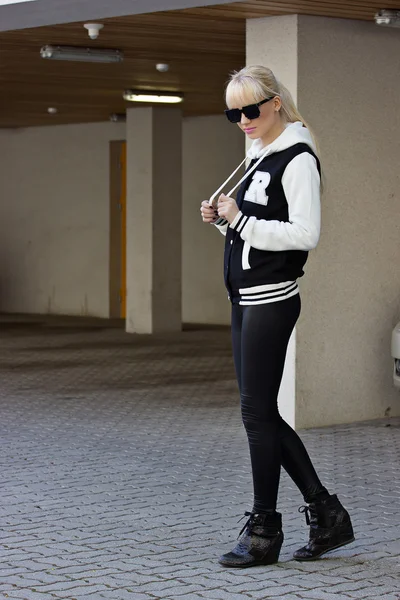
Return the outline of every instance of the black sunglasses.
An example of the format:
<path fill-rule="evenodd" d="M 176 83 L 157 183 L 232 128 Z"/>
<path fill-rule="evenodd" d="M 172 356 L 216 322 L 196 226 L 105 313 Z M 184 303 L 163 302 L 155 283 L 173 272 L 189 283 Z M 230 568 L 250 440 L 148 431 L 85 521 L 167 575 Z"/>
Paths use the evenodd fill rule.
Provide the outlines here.
<path fill-rule="evenodd" d="M 245 106 L 241 109 L 236 108 L 234 109 L 228 109 L 224 111 L 228 119 L 232 123 L 237 123 L 241 121 L 241 114 L 243 113 L 247 119 L 252 120 L 258 118 L 260 115 L 259 105 L 260 106 L 274 98 L 273 97 L 269 97 L 257 103 Z"/>

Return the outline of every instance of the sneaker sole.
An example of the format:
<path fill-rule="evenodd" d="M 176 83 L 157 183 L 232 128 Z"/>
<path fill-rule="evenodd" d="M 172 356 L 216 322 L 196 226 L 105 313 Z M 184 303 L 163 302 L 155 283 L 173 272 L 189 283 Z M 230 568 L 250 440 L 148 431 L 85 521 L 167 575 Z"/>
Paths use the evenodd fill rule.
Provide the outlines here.
<path fill-rule="evenodd" d="M 355 537 L 353 536 L 352 538 L 341 543 L 333 547 L 323 551 L 319 554 L 309 558 L 298 558 L 293 556 L 294 559 L 301 562 L 304 561 L 310 561 L 315 560 L 327 553 L 338 548 L 342 547 L 355 541 Z"/>
<path fill-rule="evenodd" d="M 266 566 L 276 564 L 278 561 L 278 559 L 274 560 L 272 560 L 268 562 L 259 561 L 252 563 L 242 565 L 238 564 L 231 564 L 218 561 L 220 565 L 226 568 L 247 568 L 259 566 Z"/>

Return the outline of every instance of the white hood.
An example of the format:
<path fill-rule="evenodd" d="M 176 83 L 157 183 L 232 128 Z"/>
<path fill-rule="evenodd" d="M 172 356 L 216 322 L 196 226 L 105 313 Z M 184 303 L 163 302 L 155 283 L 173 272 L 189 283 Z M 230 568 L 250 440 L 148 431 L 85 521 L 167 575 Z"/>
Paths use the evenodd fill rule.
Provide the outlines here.
<path fill-rule="evenodd" d="M 286 149 L 298 143 L 305 143 L 316 153 L 316 149 L 309 130 L 299 121 L 292 123 L 288 124 L 282 134 L 277 138 L 268 146 L 263 146 L 260 138 L 256 139 L 251 146 L 247 153 L 247 158 L 252 159 L 259 159 L 262 155 L 266 156 Z"/>
<path fill-rule="evenodd" d="M 256 139 L 248 151 L 246 156 L 242 162 L 231 174 L 221 186 L 214 193 L 210 198 L 209 203 L 213 206 L 218 195 L 232 178 L 240 169 L 247 159 L 258 160 L 243 176 L 227 194 L 229 197 L 240 185 L 257 167 L 264 157 L 269 155 L 286 149 L 300 143 L 306 143 L 316 154 L 316 149 L 309 130 L 303 126 L 302 122 L 298 121 L 287 125 L 281 135 L 277 138 L 268 146 L 263 146 L 260 138 Z"/>

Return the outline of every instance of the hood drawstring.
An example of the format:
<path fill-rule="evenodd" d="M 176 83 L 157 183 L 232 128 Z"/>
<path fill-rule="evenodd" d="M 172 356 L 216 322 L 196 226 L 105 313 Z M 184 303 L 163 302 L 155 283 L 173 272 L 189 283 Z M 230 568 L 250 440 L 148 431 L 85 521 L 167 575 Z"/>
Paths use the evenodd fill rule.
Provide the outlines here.
<path fill-rule="evenodd" d="M 228 193 L 227 196 L 231 197 L 233 193 L 242 183 L 257 167 L 269 152 L 269 147 L 267 147 L 265 151 L 261 156 L 255 163 L 244 175 L 235 185 Z M 247 160 L 247 155 L 245 158 L 226 180 L 214 193 L 209 200 L 209 204 L 214 207 L 214 202 L 217 196 Z M 212 223 L 215 225 L 223 225 L 227 222 L 224 218 L 220 217 Z"/>
<path fill-rule="evenodd" d="M 270 150 L 268 146 L 265 151 L 252 167 L 243 176 L 228 193 L 227 196 L 231 196 L 231 195 L 242 183 L 257 167 Z M 209 200 L 209 204 L 213 207 L 213 203 L 217 196 L 242 166 L 248 158 L 247 155 L 245 158 L 231 174 L 226 180 L 212 195 Z"/>
<path fill-rule="evenodd" d="M 230 198 L 233 193 L 243 182 L 258 166 L 268 154 L 282 150 L 296 143 L 302 142 L 308 144 L 313 151 L 315 150 L 312 143 L 310 134 L 300 121 L 288 124 L 283 132 L 272 144 L 260 149 L 255 149 L 257 142 L 261 143 L 260 139 L 254 141 L 253 145 L 249 150 L 245 158 L 226 180 L 212 195 L 209 200 L 209 205 L 215 207 L 215 201 L 217 196 L 248 159 L 256 161 L 254 165 L 250 168 L 232 189 L 227 194 Z M 226 219 L 218 217 L 216 221 L 212 221 L 214 225 L 223 225 L 227 223 Z M 259 152 L 261 153 L 257 159 Z"/>

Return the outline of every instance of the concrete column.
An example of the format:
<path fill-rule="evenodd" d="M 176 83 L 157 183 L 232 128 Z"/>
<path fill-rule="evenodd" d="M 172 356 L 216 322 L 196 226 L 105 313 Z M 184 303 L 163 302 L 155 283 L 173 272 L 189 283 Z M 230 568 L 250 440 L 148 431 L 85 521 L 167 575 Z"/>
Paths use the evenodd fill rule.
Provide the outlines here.
<path fill-rule="evenodd" d="M 247 64 L 263 64 L 271 68 L 292 93 L 303 116 L 313 128 L 319 143 L 322 166 L 325 176 L 325 189 L 322 199 L 322 235 L 317 249 L 311 252 L 301 284 L 302 312 L 297 330 L 296 343 L 290 348 L 280 397 L 281 415 L 298 428 L 319 426 L 400 415 L 399 396 L 392 383 L 392 361 L 390 355 L 391 330 L 400 318 L 400 271 L 397 266 L 400 255 L 399 214 L 400 115 L 398 107 L 400 92 L 400 37 L 397 31 L 360 21 L 294 15 L 250 20 L 247 24 Z"/>
<path fill-rule="evenodd" d="M 155 108 L 137 107 L 127 110 L 127 294 L 126 331 L 134 333 L 153 333 L 181 331 L 181 233 L 182 141 L 182 117 L 178 108 L 160 106 Z"/>
<path fill-rule="evenodd" d="M 294 95 L 295 102 L 297 97 L 298 49 L 298 15 L 293 15 L 278 17 L 247 20 L 246 63 L 250 65 L 258 64 L 270 67 Z M 294 331 L 289 343 L 282 383 L 278 399 L 279 409 L 282 416 L 291 426 L 295 428 L 295 414 L 296 410 L 295 395 L 296 345 L 296 332 Z"/>

